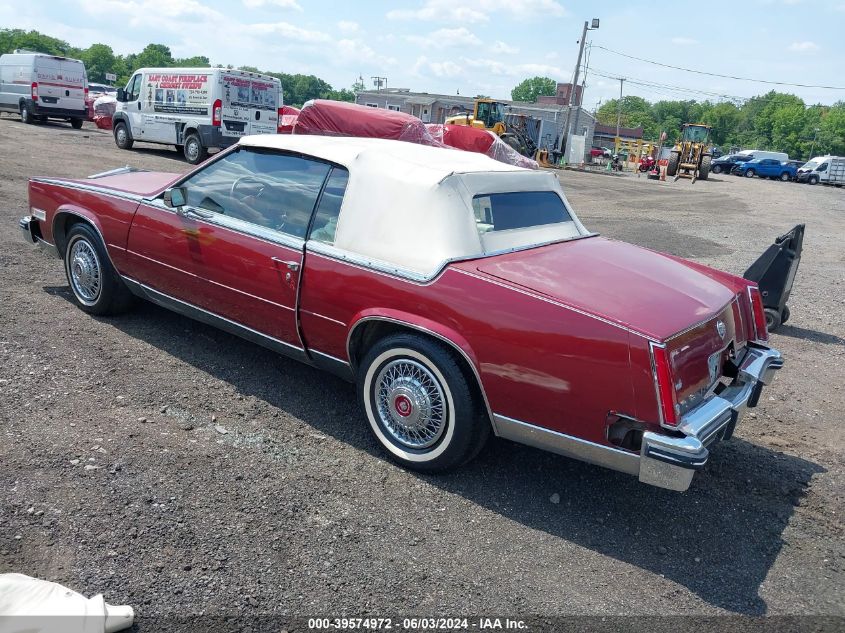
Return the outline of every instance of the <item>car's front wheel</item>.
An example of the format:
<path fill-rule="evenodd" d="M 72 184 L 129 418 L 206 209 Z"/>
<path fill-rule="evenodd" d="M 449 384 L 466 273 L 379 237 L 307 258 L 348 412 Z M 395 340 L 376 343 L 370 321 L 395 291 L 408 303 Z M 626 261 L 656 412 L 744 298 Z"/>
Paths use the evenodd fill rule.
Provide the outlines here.
<path fill-rule="evenodd" d="M 357 382 L 359 398 L 367 416 L 373 434 L 392 459 L 411 469 L 423 471 L 442 471 L 457 467 L 474 457 L 486 441 L 490 426 L 478 397 L 470 385 L 469 379 L 451 352 L 435 341 L 412 334 L 398 334 L 381 339 L 368 351 L 359 368 Z"/>
<path fill-rule="evenodd" d="M 810 176 L 808 179 L 808 184 L 812 185 L 816 185 L 819 181 L 818 177 L 816 176 Z"/>
<path fill-rule="evenodd" d="M 126 122 L 121 121 L 116 124 L 114 128 L 114 136 L 116 144 L 120 149 L 130 150 L 133 145 L 133 140 L 130 135 Z"/>
<path fill-rule="evenodd" d="M 722 169 L 721 165 L 717 164 L 712 166 L 712 171 L 714 174 L 718 174 L 721 173 Z"/>
<path fill-rule="evenodd" d="M 753 178 L 754 177 L 756 173 L 754 169 L 748 169 L 745 173 L 745 177 L 749 178 Z"/>
<path fill-rule="evenodd" d="M 115 314 L 124 311 L 132 304 L 133 296 L 111 264 L 102 241 L 95 230 L 88 224 L 80 222 L 73 225 L 67 235 L 67 242 L 64 254 L 65 271 L 75 302 L 83 311 L 97 315 Z"/>

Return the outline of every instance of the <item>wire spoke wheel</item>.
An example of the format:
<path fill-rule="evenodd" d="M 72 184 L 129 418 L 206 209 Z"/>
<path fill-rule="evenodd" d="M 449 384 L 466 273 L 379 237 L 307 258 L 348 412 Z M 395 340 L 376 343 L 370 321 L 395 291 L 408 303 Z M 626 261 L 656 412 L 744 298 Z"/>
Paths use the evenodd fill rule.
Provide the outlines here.
<path fill-rule="evenodd" d="M 430 370 L 422 364 L 412 359 L 403 358 L 390 361 L 383 366 L 377 376 L 374 387 L 375 407 L 381 424 L 392 440 L 405 447 L 415 450 L 422 450 L 433 446 L 441 437 L 447 425 L 446 405 L 442 386 Z"/>
<path fill-rule="evenodd" d="M 93 246 L 86 239 L 78 238 L 70 245 L 69 266 L 70 278 L 73 291 L 79 300 L 88 305 L 96 303 L 102 289 L 102 270 L 99 258 Z"/>

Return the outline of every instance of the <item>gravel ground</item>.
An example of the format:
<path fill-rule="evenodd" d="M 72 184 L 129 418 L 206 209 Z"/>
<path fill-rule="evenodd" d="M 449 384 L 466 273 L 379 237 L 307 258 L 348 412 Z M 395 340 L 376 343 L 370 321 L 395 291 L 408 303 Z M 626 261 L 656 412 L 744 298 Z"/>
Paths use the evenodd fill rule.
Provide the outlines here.
<path fill-rule="evenodd" d="M 804 253 L 791 304 L 792 320 L 771 338 L 788 363 L 755 409 L 684 495 L 645 486 L 634 478 L 495 439 L 474 463 L 448 476 L 424 476 L 404 471 L 384 458 L 367 430 L 350 384 L 146 303 L 119 319 L 92 318 L 73 307 L 61 265 L 21 242 L 16 220 L 27 213 L 26 178 L 35 175 L 78 177 L 126 164 L 158 170 L 187 171 L 174 149 L 120 152 L 109 135 L 88 124 L 79 132 L 60 124 L 24 126 L 13 116 L 0 116 L 0 439 L 0 573 L 15 571 L 60 582 L 88 595 L 103 592 L 110 603 L 134 605 L 141 631 L 160 630 L 150 617 L 201 613 L 215 616 L 510 615 L 845 615 L 845 546 L 842 516 L 845 467 L 841 413 L 845 407 L 845 190 L 722 176 L 694 184 L 570 172 L 559 177 L 586 226 L 612 237 L 667 251 L 739 273 L 781 232 L 806 221 Z"/>

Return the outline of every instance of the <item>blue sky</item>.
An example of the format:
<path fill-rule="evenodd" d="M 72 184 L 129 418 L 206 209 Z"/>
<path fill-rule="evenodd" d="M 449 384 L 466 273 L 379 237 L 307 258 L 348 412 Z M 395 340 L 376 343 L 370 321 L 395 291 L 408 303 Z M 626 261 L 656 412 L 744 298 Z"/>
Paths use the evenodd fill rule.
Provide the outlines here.
<path fill-rule="evenodd" d="M 0 0 L 0 27 L 33 28 L 83 47 L 98 42 L 109 44 L 119 53 L 135 52 L 151 41 L 168 45 L 176 56 L 207 55 L 214 64 L 252 65 L 269 70 L 317 75 L 337 87 L 350 87 L 360 74 L 370 86 L 372 75 L 387 76 L 389 87 L 405 87 L 417 91 L 509 97 L 510 89 L 523 78 L 540 74 L 564 81 L 571 79 L 583 21 L 600 17 L 601 29 L 589 33 L 588 42 L 628 54 L 717 73 L 803 84 L 845 85 L 845 0 L 711 0 L 707 2 L 673 2 L 529 0 L 426 0 L 337 2 L 310 0 L 30 0 L 23 3 Z M 593 47 L 584 102 L 586 108 L 618 95 L 619 82 L 602 75 L 628 77 L 624 94 L 636 94 L 653 101 L 665 98 L 712 98 L 708 93 L 746 98 L 775 88 L 799 95 L 809 103 L 845 100 L 845 91 L 776 86 L 692 74 L 639 62 Z"/>

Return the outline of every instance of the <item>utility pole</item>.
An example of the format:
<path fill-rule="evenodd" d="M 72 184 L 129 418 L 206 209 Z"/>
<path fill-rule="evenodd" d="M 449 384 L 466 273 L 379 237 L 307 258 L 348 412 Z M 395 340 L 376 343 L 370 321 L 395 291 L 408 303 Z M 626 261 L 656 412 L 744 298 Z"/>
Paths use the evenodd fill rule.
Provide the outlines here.
<path fill-rule="evenodd" d="M 560 149 L 564 148 L 564 144 L 568 139 L 571 129 L 569 125 L 571 117 L 570 116 L 573 99 L 577 94 L 577 90 L 580 73 L 581 62 L 585 46 L 587 31 L 599 29 L 599 19 L 593 18 L 591 23 L 585 21 L 584 23 L 579 50 L 574 72 L 574 76 L 568 101 L 569 111 L 567 117 L 567 131 L 566 135 L 561 135 L 561 140 Z M 576 111 L 576 120 L 575 122 L 577 134 L 577 124 L 578 114 Z M 579 110 L 581 100 L 579 100 Z M 582 91 L 582 99 L 583 97 L 583 89 Z"/>
<path fill-rule="evenodd" d="M 811 151 L 808 157 L 808 160 L 812 160 L 814 152 L 814 148 L 816 143 L 817 135 L 819 131 L 820 130 L 817 126 L 814 130 L 814 136 L 813 141 L 811 147 Z"/>
<path fill-rule="evenodd" d="M 384 85 L 386 88 L 387 77 L 372 76 L 371 78 L 374 82 L 374 86 L 377 88 L 377 92 L 381 90 Z"/>
<path fill-rule="evenodd" d="M 619 78 L 620 84 L 620 94 L 618 102 L 617 124 L 616 129 L 616 142 L 617 146 L 621 145 L 620 132 L 621 118 L 622 104 L 623 84 L 626 78 Z"/>

